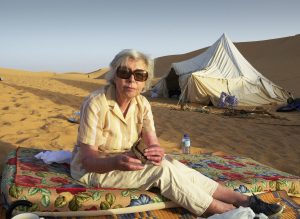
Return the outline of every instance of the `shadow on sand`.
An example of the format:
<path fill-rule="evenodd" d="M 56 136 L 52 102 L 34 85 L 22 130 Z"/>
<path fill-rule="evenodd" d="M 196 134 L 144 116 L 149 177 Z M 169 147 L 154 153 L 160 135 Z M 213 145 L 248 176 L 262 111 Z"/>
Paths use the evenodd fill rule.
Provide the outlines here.
<path fill-rule="evenodd" d="M 96 83 L 84 81 L 80 81 L 67 79 L 58 78 L 54 78 L 51 80 L 55 80 L 65 84 L 68 85 L 78 88 L 80 88 L 89 92 L 92 92 L 98 89 L 103 86 L 105 86 L 100 84 L 95 82 Z"/>
<path fill-rule="evenodd" d="M 59 105 L 64 105 L 69 106 L 75 109 L 78 109 L 80 106 L 84 98 L 85 97 L 80 97 L 73 95 L 60 93 L 51 91 L 43 90 L 36 88 L 29 87 L 17 85 L 7 84 L 7 86 L 9 86 L 19 90 L 22 90 L 26 92 L 29 92 L 35 95 L 45 99 L 48 99 L 55 103 Z"/>

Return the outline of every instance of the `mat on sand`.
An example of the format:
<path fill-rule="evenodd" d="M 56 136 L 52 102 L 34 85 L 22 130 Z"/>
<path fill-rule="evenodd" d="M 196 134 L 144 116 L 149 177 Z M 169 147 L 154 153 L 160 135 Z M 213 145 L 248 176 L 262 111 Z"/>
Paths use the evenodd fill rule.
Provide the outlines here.
<path fill-rule="evenodd" d="M 175 207 L 177 208 L 172 208 L 156 210 L 139 212 L 125 214 L 111 215 L 105 215 L 99 216 L 96 218 L 105 219 L 141 219 L 150 218 L 173 219 L 196 219 L 197 217 L 186 210 L 180 207 Z M 289 197 L 285 191 L 276 191 L 274 192 L 269 192 L 257 195 L 262 199 L 271 203 L 276 203 L 280 202 L 280 204 L 284 205 L 284 210 L 280 218 L 283 219 L 300 219 L 300 206 L 296 203 Z M 0 218 L 3 219 L 5 218 L 6 211 L 1 205 L 0 210 Z M 59 219 L 74 219 L 80 217 L 72 217 L 64 216 Z M 86 219 L 93 219 L 96 217 L 83 217 Z M 53 217 L 47 217 L 49 219 Z"/>
<path fill-rule="evenodd" d="M 28 211 L 39 212 L 38 214 L 42 216 L 75 216 L 108 215 L 128 215 L 142 214 L 137 212 L 146 212 L 145 214 L 171 213 L 180 214 L 192 215 L 179 207 L 169 211 L 166 208 L 178 207 L 175 203 L 163 197 L 156 191 L 142 191 L 135 189 L 116 189 L 90 188 L 86 187 L 70 177 L 69 168 L 67 164 L 55 164 L 47 165 L 33 156 L 43 150 L 38 149 L 19 148 L 7 157 L 6 165 L 3 172 L 1 187 L 1 194 L 4 199 L 4 206 L 9 207 L 15 200 L 28 200 L 33 204 L 30 208 L 22 206 L 18 207 L 18 211 Z M 222 154 L 209 153 L 207 154 L 193 154 L 189 155 L 173 154 L 174 157 L 189 166 L 231 188 L 246 193 L 253 192 L 276 191 L 283 190 L 285 194 L 300 195 L 300 177 L 285 173 L 263 165 L 251 159 L 242 157 Z M 157 211 L 160 209 L 166 209 L 163 211 Z"/>

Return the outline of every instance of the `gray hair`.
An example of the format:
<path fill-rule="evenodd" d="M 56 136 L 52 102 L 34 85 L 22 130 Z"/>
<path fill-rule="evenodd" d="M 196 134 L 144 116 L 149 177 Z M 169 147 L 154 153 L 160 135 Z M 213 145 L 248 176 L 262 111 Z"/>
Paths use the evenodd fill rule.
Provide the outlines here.
<path fill-rule="evenodd" d="M 143 90 L 143 92 L 147 91 L 151 86 L 151 82 L 153 77 L 153 61 L 150 57 L 143 53 L 136 50 L 130 49 L 124 49 L 116 55 L 110 64 L 110 69 L 106 74 L 105 78 L 110 84 L 114 84 L 114 79 L 116 72 L 117 68 L 122 65 L 126 65 L 129 59 L 137 60 L 141 60 L 145 63 L 146 67 L 146 69 L 145 69 L 148 73 L 148 78 L 146 82 L 145 81 L 145 86 Z"/>

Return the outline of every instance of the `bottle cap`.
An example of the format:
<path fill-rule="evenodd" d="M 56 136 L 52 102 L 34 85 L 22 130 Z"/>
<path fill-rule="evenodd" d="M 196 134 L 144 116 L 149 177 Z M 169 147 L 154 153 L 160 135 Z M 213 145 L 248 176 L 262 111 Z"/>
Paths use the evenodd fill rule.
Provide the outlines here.
<path fill-rule="evenodd" d="M 189 137 L 188 134 L 184 134 L 184 138 L 188 138 Z"/>

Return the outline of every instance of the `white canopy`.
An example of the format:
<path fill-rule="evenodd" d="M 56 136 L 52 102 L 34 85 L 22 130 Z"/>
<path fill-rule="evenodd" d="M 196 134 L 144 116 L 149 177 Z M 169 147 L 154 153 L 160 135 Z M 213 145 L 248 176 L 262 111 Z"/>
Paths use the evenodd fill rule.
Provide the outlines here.
<path fill-rule="evenodd" d="M 170 78 L 175 79 L 169 74 L 176 74 L 178 78 L 179 87 L 181 91 L 181 98 L 185 101 L 194 102 L 198 102 L 203 104 L 207 104 L 211 101 L 216 106 L 221 93 L 222 92 L 238 97 L 239 105 L 261 105 L 273 102 L 285 102 L 288 97 L 288 92 L 276 85 L 256 70 L 242 55 L 227 36 L 224 33 L 214 44 L 203 53 L 190 59 L 180 62 L 172 64 L 170 73 L 165 77 L 154 87 L 160 94 L 164 94 L 165 97 L 169 90 L 176 89 L 176 88 L 168 86 Z M 175 84 L 173 80 L 171 84 Z"/>

